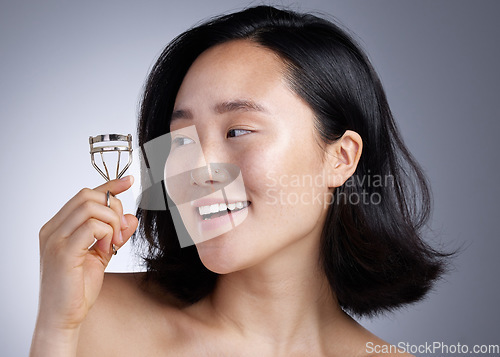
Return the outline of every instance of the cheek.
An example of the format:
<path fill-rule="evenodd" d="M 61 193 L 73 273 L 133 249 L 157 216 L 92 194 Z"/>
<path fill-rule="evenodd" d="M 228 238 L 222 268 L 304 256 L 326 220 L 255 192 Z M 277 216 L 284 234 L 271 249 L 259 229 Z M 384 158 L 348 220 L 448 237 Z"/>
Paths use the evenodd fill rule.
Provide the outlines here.
<path fill-rule="evenodd" d="M 267 189 L 274 186 L 272 178 L 278 170 L 282 172 L 287 165 L 287 163 L 283 161 L 289 159 L 280 152 L 279 148 L 260 145 L 256 145 L 251 149 L 246 151 L 240 155 L 237 161 L 239 163 L 246 189 L 250 195 L 255 198 L 264 196 Z M 262 149 L 256 149 L 256 147 L 260 147 Z M 252 200 L 251 196 L 249 199 Z"/>
<path fill-rule="evenodd" d="M 263 150 L 248 150 L 241 158 L 240 164 L 249 198 L 254 204 L 254 211 L 259 217 L 268 216 L 274 217 L 273 221 L 279 224 L 292 224 L 316 221 L 322 213 L 326 204 L 325 200 L 331 200 L 330 191 L 327 186 L 323 171 L 320 151 L 312 145 L 316 143 L 304 143 L 300 146 L 290 140 L 290 143 L 283 142 Z"/>

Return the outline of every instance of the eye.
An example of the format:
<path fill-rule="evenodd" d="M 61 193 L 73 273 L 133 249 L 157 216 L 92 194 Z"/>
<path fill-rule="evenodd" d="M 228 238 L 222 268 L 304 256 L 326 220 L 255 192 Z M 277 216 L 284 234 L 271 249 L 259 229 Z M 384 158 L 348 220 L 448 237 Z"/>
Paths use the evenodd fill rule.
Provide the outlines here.
<path fill-rule="evenodd" d="M 173 147 L 177 147 L 187 145 L 195 142 L 191 139 L 187 137 L 177 137 L 172 140 L 172 145 Z"/>
<path fill-rule="evenodd" d="M 228 138 L 232 137 L 236 137 L 250 133 L 252 132 L 250 130 L 240 129 L 231 129 L 227 132 L 227 136 Z"/>

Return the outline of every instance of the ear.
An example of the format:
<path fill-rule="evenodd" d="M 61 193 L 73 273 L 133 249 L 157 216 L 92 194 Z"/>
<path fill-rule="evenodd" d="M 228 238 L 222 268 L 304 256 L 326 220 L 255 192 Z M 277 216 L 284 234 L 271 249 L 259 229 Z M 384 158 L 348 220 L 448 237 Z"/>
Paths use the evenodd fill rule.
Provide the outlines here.
<path fill-rule="evenodd" d="M 327 152 L 327 156 L 325 161 L 328 187 L 338 187 L 345 183 L 348 178 L 352 176 L 356 169 L 362 152 L 363 143 L 360 135 L 356 131 L 347 130 L 341 138 L 326 147 Z"/>

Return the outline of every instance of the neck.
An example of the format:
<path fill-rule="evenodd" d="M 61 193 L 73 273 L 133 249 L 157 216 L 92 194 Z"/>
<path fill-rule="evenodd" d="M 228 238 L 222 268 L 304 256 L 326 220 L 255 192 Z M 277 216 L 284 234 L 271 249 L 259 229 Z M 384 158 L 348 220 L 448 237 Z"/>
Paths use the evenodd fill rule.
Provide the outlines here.
<path fill-rule="evenodd" d="M 286 348 L 297 345 L 297 341 L 302 346 L 321 346 L 327 331 L 331 332 L 331 326 L 337 326 L 339 322 L 351 321 L 340 308 L 335 297 L 331 292 L 329 284 L 323 272 L 319 266 L 318 247 L 307 243 L 313 241 L 305 239 L 295 243 L 278 256 L 274 256 L 259 264 L 247 269 L 220 276 L 216 288 L 207 302 L 215 317 L 226 326 L 232 326 L 243 335 L 270 345 Z M 289 257 L 301 257 L 293 259 Z"/>

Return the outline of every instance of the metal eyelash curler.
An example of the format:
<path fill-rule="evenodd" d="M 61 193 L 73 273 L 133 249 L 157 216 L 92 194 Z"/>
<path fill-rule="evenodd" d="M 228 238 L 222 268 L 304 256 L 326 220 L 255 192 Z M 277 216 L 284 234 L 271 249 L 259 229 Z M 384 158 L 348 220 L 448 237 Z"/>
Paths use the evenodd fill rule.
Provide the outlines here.
<path fill-rule="evenodd" d="M 106 181 L 110 181 L 111 179 L 104 157 L 104 153 L 117 152 L 118 156 L 116 168 L 116 179 L 121 178 L 122 176 L 132 163 L 132 138 L 131 134 L 126 135 L 116 134 L 106 134 L 102 135 L 98 135 L 94 137 L 90 136 L 89 138 L 91 161 L 93 166 L 103 177 Z M 128 161 L 124 168 L 120 171 L 120 161 L 122 152 L 128 152 Z M 94 157 L 96 153 L 100 153 L 101 160 L 104 167 L 104 172 L 97 164 Z"/>

